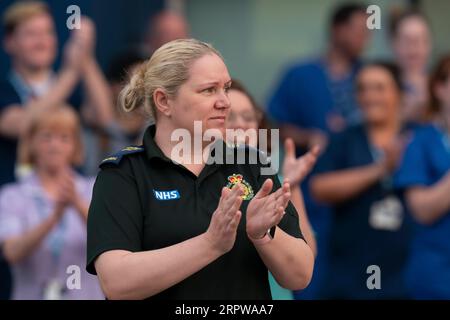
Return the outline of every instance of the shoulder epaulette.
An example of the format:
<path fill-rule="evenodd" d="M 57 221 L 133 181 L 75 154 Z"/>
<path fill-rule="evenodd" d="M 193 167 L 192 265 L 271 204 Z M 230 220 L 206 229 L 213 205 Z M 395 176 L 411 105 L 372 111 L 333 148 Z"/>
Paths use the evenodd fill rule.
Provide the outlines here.
<path fill-rule="evenodd" d="M 102 161 L 99 166 L 101 166 L 105 164 L 113 164 L 118 165 L 123 157 L 124 156 L 136 153 L 143 152 L 144 148 L 141 146 L 129 146 L 124 148 L 115 154 L 104 159 Z"/>

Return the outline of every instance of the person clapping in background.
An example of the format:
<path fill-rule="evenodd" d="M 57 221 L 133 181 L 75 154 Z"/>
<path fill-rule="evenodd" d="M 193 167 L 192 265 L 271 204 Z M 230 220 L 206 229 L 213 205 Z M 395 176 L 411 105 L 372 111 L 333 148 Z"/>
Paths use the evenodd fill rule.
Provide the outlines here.
<path fill-rule="evenodd" d="M 79 165 L 83 159 L 83 154 L 78 117 L 71 107 L 61 106 L 51 112 L 41 111 L 32 116 L 20 142 L 19 162 L 30 164 L 33 169 L 32 173 L 15 183 L 5 185 L 0 191 L 0 240 L 5 258 L 12 267 L 13 275 L 13 299 L 29 299 L 33 300 L 48 299 L 104 299 L 95 277 L 88 275 L 83 269 L 86 252 L 86 225 L 87 213 L 93 185 L 93 179 L 86 179 L 75 172 L 73 166 Z M 69 266 L 78 266 L 80 270 L 80 288 L 71 290 L 66 285 L 68 276 L 67 271 Z"/>

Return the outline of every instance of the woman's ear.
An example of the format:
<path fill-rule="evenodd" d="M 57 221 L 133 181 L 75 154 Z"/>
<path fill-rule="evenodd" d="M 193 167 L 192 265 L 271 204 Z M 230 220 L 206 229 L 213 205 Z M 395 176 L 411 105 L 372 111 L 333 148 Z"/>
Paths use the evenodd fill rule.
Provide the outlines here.
<path fill-rule="evenodd" d="M 153 96 L 154 103 L 155 105 L 157 110 L 168 117 L 172 116 L 171 115 L 171 107 L 169 101 L 169 97 L 167 93 L 162 89 L 158 88 L 154 91 Z"/>

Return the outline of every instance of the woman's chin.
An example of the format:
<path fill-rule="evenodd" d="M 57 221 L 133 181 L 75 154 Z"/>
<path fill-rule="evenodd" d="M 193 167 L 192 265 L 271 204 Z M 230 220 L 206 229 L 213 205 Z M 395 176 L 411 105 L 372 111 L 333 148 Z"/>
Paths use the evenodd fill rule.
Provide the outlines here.
<path fill-rule="evenodd" d="M 45 172 L 55 173 L 63 170 L 68 167 L 68 165 L 59 163 L 46 163 L 46 164 L 38 166 L 37 170 L 47 171 Z"/>

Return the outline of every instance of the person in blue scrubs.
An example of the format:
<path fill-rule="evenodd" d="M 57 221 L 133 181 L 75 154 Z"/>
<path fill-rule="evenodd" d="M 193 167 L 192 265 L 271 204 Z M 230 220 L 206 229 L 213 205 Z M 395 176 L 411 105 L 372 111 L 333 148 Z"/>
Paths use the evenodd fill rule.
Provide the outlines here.
<path fill-rule="evenodd" d="M 340 133 L 333 136 L 325 153 L 318 161 L 316 174 L 311 180 L 311 190 L 314 197 L 318 200 L 328 204 L 333 207 L 333 219 L 331 229 L 329 255 L 330 271 L 327 275 L 325 297 L 331 299 L 407 299 L 406 289 L 403 280 L 403 275 L 413 228 L 402 201 L 393 187 L 392 178 L 400 161 L 404 131 L 400 111 L 402 90 L 398 67 L 384 62 L 375 62 L 364 66 L 357 76 L 357 98 L 364 117 L 363 124 L 350 127 Z"/>
<path fill-rule="evenodd" d="M 297 156 L 304 154 L 311 146 L 319 145 L 323 151 L 331 133 L 340 131 L 345 127 L 359 122 L 361 116 L 360 111 L 354 98 L 354 77 L 362 65 L 360 57 L 368 42 L 370 34 L 366 26 L 367 15 L 365 7 L 361 5 L 344 3 L 335 8 L 331 15 L 328 29 L 329 45 L 326 51 L 318 57 L 290 66 L 283 75 L 268 105 L 268 115 L 279 124 L 281 136 L 283 140 L 289 137 L 293 139 L 297 148 Z M 296 297 L 302 299 L 320 299 L 319 291 L 323 283 L 322 275 L 327 273 L 327 249 L 330 214 L 328 207 L 319 204 L 311 198 L 308 187 L 309 176 L 302 183 L 302 192 L 304 196 L 307 211 L 311 213 L 311 224 L 316 234 L 318 245 L 318 253 L 312 282 L 309 287 Z"/>
<path fill-rule="evenodd" d="M 431 122 L 417 129 L 411 142 L 408 147 L 400 170 L 395 180 L 396 187 L 404 191 L 405 198 L 413 216 L 419 222 L 420 226 L 414 239 L 406 275 L 406 282 L 411 295 L 414 299 L 450 299 L 450 55 L 446 55 L 438 64 L 431 77 L 430 84 L 430 90 L 431 104 L 428 111 Z"/>

